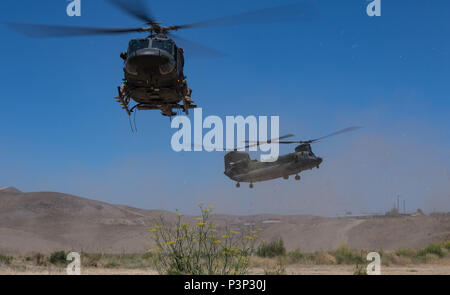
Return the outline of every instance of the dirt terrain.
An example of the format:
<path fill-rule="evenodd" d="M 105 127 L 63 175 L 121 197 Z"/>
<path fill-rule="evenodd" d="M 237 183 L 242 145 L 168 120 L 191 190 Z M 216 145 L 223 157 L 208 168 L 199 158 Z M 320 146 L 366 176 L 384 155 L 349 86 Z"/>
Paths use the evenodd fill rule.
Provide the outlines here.
<path fill-rule="evenodd" d="M 419 265 L 381 267 L 381 275 L 450 275 L 450 265 L 434 264 L 423 264 Z M 285 274 L 290 275 L 354 275 L 354 267 L 347 265 L 297 265 L 287 267 Z M 86 268 L 82 268 L 82 275 L 156 275 L 159 273 L 153 269 L 128 269 Z M 66 275 L 66 270 L 62 268 L 39 268 L 23 270 L 19 270 L 7 268 L 0 268 L 0 275 Z M 251 268 L 248 274 L 265 275 L 264 269 L 260 268 Z"/>
<path fill-rule="evenodd" d="M 35 252 L 48 253 L 57 250 L 71 250 L 89 252 L 118 253 L 141 253 L 152 247 L 148 229 L 152 224 L 153 219 L 162 214 L 170 220 L 174 220 L 175 214 L 156 210 L 144 210 L 117 205 L 113 205 L 65 194 L 47 192 L 25 193 L 13 188 L 0 189 L 0 254 L 19 254 Z M 333 218 L 310 216 L 289 216 L 267 215 L 243 216 L 216 216 L 215 221 L 221 225 L 228 223 L 233 228 L 238 229 L 251 224 L 262 229 L 261 238 L 267 240 L 282 237 L 288 250 L 299 249 L 307 252 L 334 249 L 344 243 L 353 248 L 393 250 L 403 247 L 414 248 L 424 247 L 432 242 L 450 240 L 450 214 L 445 214 L 437 216 L 416 216 L 364 218 Z"/>

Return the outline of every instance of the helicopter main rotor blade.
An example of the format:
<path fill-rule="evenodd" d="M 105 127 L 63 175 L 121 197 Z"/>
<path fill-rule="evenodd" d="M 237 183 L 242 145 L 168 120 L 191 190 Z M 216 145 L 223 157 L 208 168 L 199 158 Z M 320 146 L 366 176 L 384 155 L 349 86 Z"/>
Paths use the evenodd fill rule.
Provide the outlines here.
<path fill-rule="evenodd" d="M 316 139 L 304 141 L 281 141 L 277 143 L 282 144 L 312 144 L 320 141 L 324 139 L 339 135 L 345 133 L 357 130 L 363 128 L 361 127 L 349 127 L 330 134 Z"/>
<path fill-rule="evenodd" d="M 292 137 L 294 136 L 293 134 L 290 134 L 286 135 L 276 138 L 261 142 L 259 141 L 243 141 L 246 143 L 253 143 L 255 144 L 246 145 L 245 148 L 248 148 L 257 146 L 265 144 L 278 143 L 280 142 L 280 140 Z"/>
<path fill-rule="evenodd" d="M 306 142 L 300 141 L 279 141 L 278 144 L 295 144 L 304 143 Z"/>
<path fill-rule="evenodd" d="M 136 32 L 145 32 L 146 30 L 142 28 L 107 28 L 85 27 L 55 25 L 26 24 L 20 23 L 1 23 L 6 26 L 7 26 L 18 33 L 25 36 L 35 38 L 58 37 L 82 36 L 85 35 L 103 35 L 122 34 Z"/>
<path fill-rule="evenodd" d="M 363 127 L 352 126 L 354 127 L 349 127 L 335 132 L 325 136 L 312 140 L 305 142 L 306 143 L 314 143 L 327 138 L 334 137 L 334 136 L 349 132 L 357 130 L 362 128 Z"/>
<path fill-rule="evenodd" d="M 304 19 L 315 19 L 318 15 L 318 10 L 314 3 L 307 1 L 309 2 L 291 4 L 258 10 L 210 20 L 175 26 L 168 27 L 169 30 L 174 30 L 194 28 L 204 27 L 238 25 L 251 24 L 262 24 L 297 20 Z"/>
<path fill-rule="evenodd" d="M 131 16 L 139 20 L 149 24 L 156 23 L 156 19 L 152 15 L 146 4 L 146 0 L 108 0 L 106 1 L 117 7 Z"/>
<path fill-rule="evenodd" d="M 168 33 L 167 35 L 171 38 L 175 40 L 178 45 L 185 50 L 185 54 L 189 56 L 189 57 L 206 58 L 217 58 L 226 57 L 227 55 L 217 50 L 189 40 L 180 37 L 172 33 Z"/>

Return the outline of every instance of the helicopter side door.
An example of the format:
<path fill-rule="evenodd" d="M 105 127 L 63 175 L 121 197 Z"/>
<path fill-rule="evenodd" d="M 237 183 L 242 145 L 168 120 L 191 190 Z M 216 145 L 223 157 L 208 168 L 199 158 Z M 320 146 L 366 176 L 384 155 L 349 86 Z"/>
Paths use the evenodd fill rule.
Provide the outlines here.
<path fill-rule="evenodd" d="M 184 58 L 183 51 L 182 49 L 175 46 L 176 54 L 175 56 L 177 65 L 177 71 L 178 77 L 180 77 L 184 79 L 183 69 L 184 67 Z"/>

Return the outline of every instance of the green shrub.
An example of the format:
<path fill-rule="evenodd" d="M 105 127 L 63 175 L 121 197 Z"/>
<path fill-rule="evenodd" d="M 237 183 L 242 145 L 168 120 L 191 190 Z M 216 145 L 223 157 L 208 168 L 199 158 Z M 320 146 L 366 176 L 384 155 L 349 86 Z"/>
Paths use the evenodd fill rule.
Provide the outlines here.
<path fill-rule="evenodd" d="M 50 263 L 54 264 L 55 265 L 59 265 L 66 264 L 68 263 L 66 259 L 67 255 L 65 251 L 56 251 L 51 254 L 49 259 Z"/>
<path fill-rule="evenodd" d="M 331 255 L 335 257 L 337 265 L 338 264 L 363 264 L 364 262 L 364 258 L 363 260 L 362 255 L 358 254 L 354 250 L 350 249 L 345 245 L 341 245 L 338 249 L 330 252 Z"/>
<path fill-rule="evenodd" d="M 288 260 L 289 263 L 293 263 L 293 264 L 302 262 L 306 262 L 311 254 L 304 253 L 299 250 L 300 249 L 295 249 L 297 250 L 292 251 L 287 254 Z"/>
<path fill-rule="evenodd" d="M 0 265 L 4 265 L 9 266 L 11 263 L 13 259 L 11 256 L 7 256 L 7 255 L 0 254 Z"/>
<path fill-rule="evenodd" d="M 437 255 L 432 253 L 428 253 L 423 257 L 423 261 L 426 263 L 432 263 L 440 259 L 441 258 Z"/>
<path fill-rule="evenodd" d="M 299 264 L 297 263 L 306 264 L 327 265 L 336 264 L 337 262 L 334 256 L 328 252 L 324 251 L 317 251 L 313 253 L 304 253 L 299 250 L 295 250 L 288 253 L 287 254 L 287 262 L 291 264 Z"/>
<path fill-rule="evenodd" d="M 33 263 L 37 266 L 43 266 L 47 264 L 47 260 L 45 256 L 42 254 L 38 252 L 39 253 L 34 253 L 25 257 L 25 261 L 30 262 L 35 262 Z"/>
<path fill-rule="evenodd" d="M 177 214 L 177 218 L 174 224 L 168 223 L 162 215 L 155 222 L 155 226 L 150 229 L 156 249 L 149 250 L 155 266 L 159 273 L 164 274 L 171 274 L 182 275 L 186 274 L 197 275 L 224 275 L 235 274 L 240 275 L 248 273 L 249 259 L 254 252 L 255 245 L 258 239 L 257 231 L 244 229 L 240 233 L 226 227 L 219 232 L 211 218 L 212 207 L 204 208 L 201 203 L 200 208 L 202 213 L 194 223 L 184 222 L 183 214 Z"/>
<path fill-rule="evenodd" d="M 354 273 L 352 274 L 357 275 L 368 275 L 367 272 L 367 267 L 365 265 L 357 263 L 354 267 Z"/>
<path fill-rule="evenodd" d="M 150 252 L 147 252 L 142 255 L 142 259 L 145 261 L 150 260 L 152 260 L 153 256 L 154 255 Z"/>
<path fill-rule="evenodd" d="M 418 254 L 420 256 L 427 256 L 427 254 L 432 254 L 436 255 L 440 258 L 444 257 L 445 255 L 445 253 L 440 243 L 432 243 L 425 248 L 419 251 Z"/>
<path fill-rule="evenodd" d="M 267 258 L 271 258 L 280 256 L 284 256 L 286 254 L 286 250 L 284 246 L 284 243 L 282 239 L 278 239 L 280 240 L 276 240 L 269 243 L 262 243 L 258 248 L 256 252 L 256 256 Z"/>
<path fill-rule="evenodd" d="M 450 241 L 446 241 L 443 245 L 445 249 L 446 248 L 448 250 L 450 250 Z"/>
<path fill-rule="evenodd" d="M 395 252 L 396 255 L 400 257 L 404 257 L 411 258 L 415 257 L 417 255 L 417 251 L 413 249 L 407 248 L 401 248 L 396 251 Z"/>
<path fill-rule="evenodd" d="M 152 255 L 151 253 L 139 254 L 114 254 L 92 253 L 82 253 L 82 264 L 84 267 L 103 268 L 101 267 L 110 268 L 116 268 L 118 267 L 128 269 L 147 268 L 153 266 Z"/>
<path fill-rule="evenodd" d="M 99 253 L 93 254 L 84 253 L 81 255 L 82 259 L 82 265 L 86 267 L 98 267 L 100 264 L 101 259 L 103 258 L 103 254 L 97 254 Z"/>
<path fill-rule="evenodd" d="M 111 262 L 107 262 L 104 266 L 106 268 L 118 268 L 120 266 L 119 263 L 118 263 L 115 261 L 109 261 Z"/>
<path fill-rule="evenodd" d="M 151 258 L 147 255 L 131 254 L 122 254 L 117 257 L 117 261 L 118 263 L 121 267 L 132 268 L 143 268 L 153 266 Z"/>

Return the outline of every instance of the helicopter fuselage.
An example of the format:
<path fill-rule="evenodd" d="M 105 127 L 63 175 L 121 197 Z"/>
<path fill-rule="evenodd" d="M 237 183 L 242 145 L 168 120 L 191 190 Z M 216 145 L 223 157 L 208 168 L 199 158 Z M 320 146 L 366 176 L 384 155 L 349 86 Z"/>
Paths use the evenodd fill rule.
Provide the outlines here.
<path fill-rule="evenodd" d="M 174 115 L 172 109 L 183 108 L 187 111 L 187 109 L 196 107 L 190 104 L 193 102 L 190 97 L 192 90 L 188 88 L 183 71 L 184 65 L 184 59 L 183 50 L 177 47 L 174 41 L 168 38 L 159 36 L 161 37 L 151 37 L 144 39 L 136 39 L 130 41 L 128 51 L 120 56 L 124 59 L 124 71 L 125 77 L 119 94 L 135 101 L 138 109 L 162 109 L 163 115 L 170 116 Z M 180 101 L 184 104 L 179 105 Z"/>
<path fill-rule="evenodd" d="M 250 160 L 248 153 L 230 152 L 225 157 L 225 174 L 231 179 L 237 182 L 247 182 L 252 183 L 265 181 L 280 178 L 287 178 L 291 175 L 298 175 L 301 171 L 310 170 L 314 168 L 319 167 L 323 160 L 319 157 L 316 157 L 312 151 L 295 151 L 297 152 L 281 156 L 274 162 L 261 162 L 254 160 Z"/>

